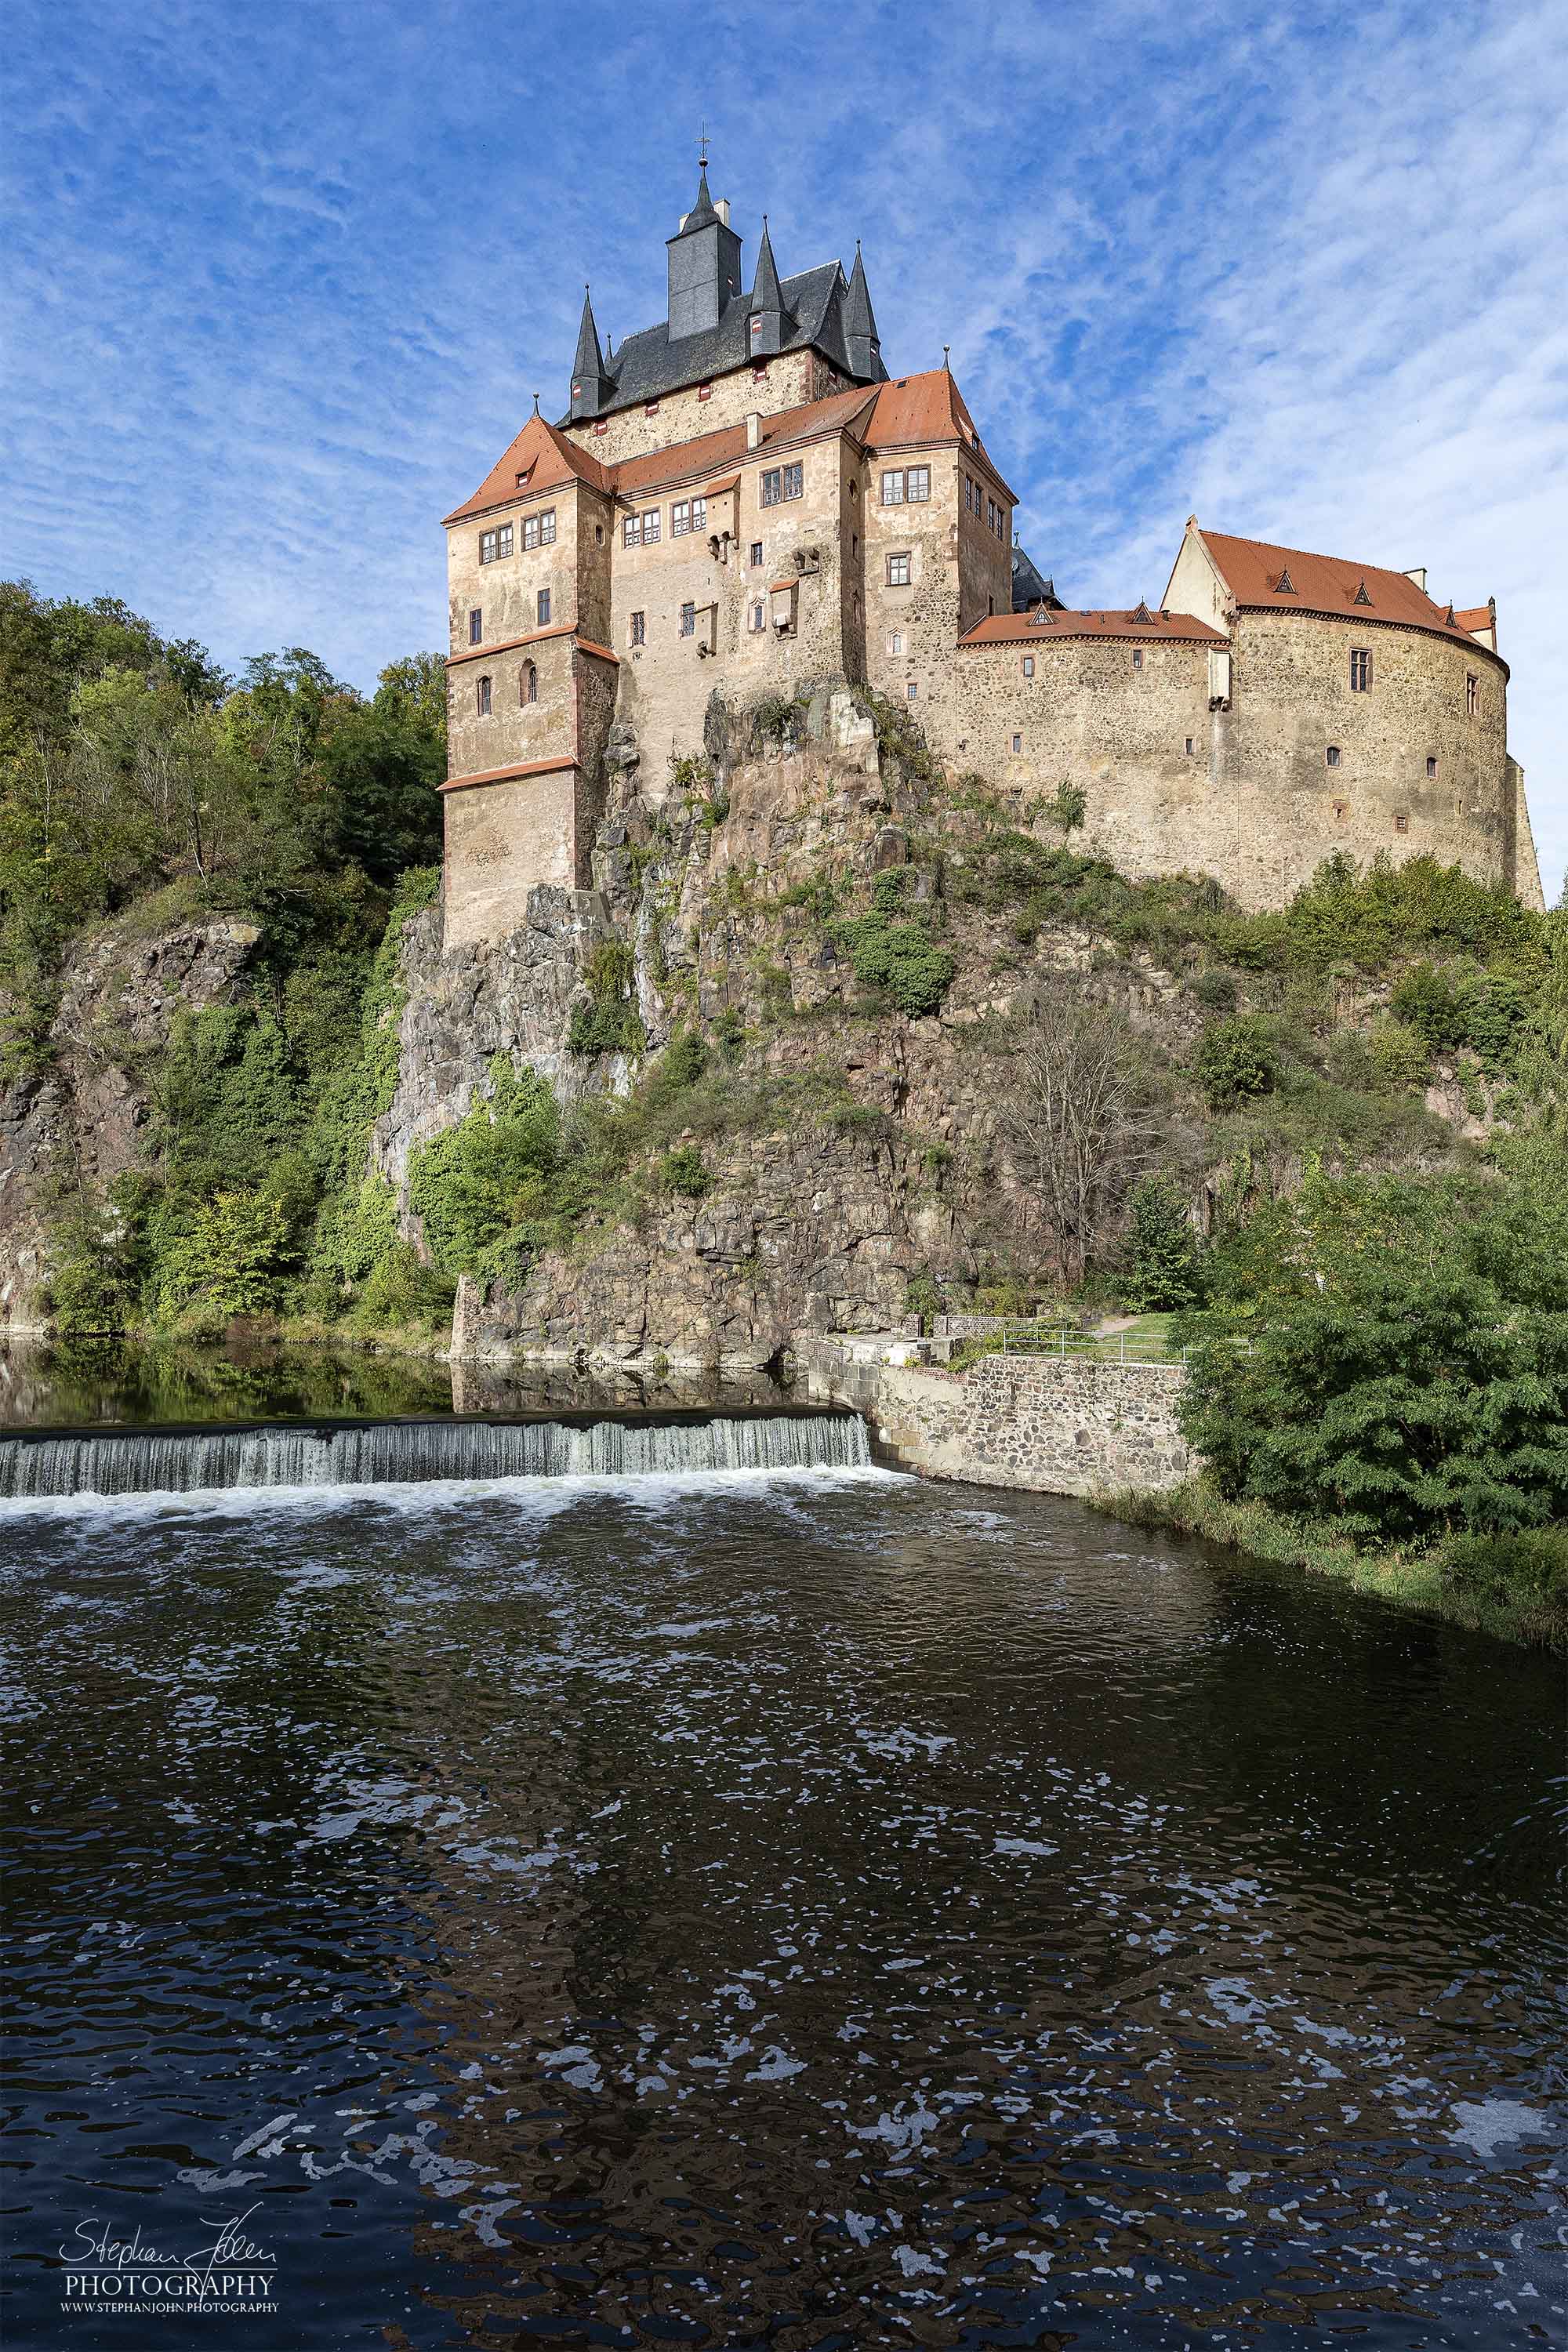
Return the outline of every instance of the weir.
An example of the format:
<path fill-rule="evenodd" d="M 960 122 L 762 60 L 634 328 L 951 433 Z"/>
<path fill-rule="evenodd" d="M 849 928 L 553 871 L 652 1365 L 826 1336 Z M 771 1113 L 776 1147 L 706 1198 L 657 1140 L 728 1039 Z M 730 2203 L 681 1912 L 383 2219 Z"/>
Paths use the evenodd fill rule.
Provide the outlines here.
<path fill-rule="evenodd" d="M 709 1471 L 856 1467 L 871 1460 L 866 1423 L 856 1412 L 817 1412 L 742 1415 L 681 1413 L 622 1420 L 566 1416 L 512 1421 L 415 1419 L 376 1423 L 248 1425 L 216 1429 L 16 1433 L 0 1436 L 0 1499 L 242 1488 L 325 1487 L 434 1481 L 582 1475 L 628 1477 Z"/>

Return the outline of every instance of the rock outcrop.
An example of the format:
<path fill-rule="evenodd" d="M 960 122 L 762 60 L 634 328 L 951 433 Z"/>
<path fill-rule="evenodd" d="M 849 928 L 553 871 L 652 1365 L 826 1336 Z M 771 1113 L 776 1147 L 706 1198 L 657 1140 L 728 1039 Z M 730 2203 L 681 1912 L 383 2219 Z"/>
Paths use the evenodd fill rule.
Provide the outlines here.
<path fill-rule="evenodd" d="M 123 923 L 108 923 L 83 935 L 71 949 L 64 969 L 47 1066 L 0 1091 L 0 1326 L 24 1330 L 37 1328 L 37 1296 L 44 1273 L 49 1201 L 60 1185 L 79 1179 L 100 1189 L 137 1164 L 151 1106 L 151 1075 L 176 1015 L 235 1000 L 260 931 L 254 923 L 211 916 L 141 932 Z"/>

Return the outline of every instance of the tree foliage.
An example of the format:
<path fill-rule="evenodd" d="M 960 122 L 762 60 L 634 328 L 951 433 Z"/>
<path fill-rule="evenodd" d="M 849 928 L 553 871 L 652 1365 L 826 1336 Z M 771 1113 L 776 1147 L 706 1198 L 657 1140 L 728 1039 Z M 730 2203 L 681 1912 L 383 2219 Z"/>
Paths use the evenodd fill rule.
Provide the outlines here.
<path fill-rule="evenodd" d="M 1020 1181 L 1039 1209 L 1066 1280 L 1080 1281 L 1091 1254 L 1103 1243 L 1131 1186 L 1147 1169 L 1165 1133 L 1166 1115 L 1148 1057 L 1128 1024 L 1105 1007 L 1058 992 L 1045 999 L 1010 1039 L 1007 1086 L 997 1105 L 998 1126 Z"/>

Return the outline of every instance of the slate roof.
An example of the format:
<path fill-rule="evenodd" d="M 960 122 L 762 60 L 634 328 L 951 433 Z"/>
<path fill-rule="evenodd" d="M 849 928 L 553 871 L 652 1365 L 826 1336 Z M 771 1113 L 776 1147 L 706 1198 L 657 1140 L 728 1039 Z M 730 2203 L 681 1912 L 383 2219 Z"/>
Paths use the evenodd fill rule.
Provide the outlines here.
<path fill-rule="evenodd" d="M 1112 639 L 1142 642 L 1210 643 L 1222 646 L 1229 642 L 1222 634 L 1192 614 L 1161 612 L 1141 619 L 1126 610 L 1095 610 L 1074 612 L 1057 607 L 1047 622 L 1035 621 L 1030 611 L 989 616 L 959 640 L 961 646 L 1008 643 L 1043 645 L 1072 639 Z"/>
<path fill-rule="evenodd" d="M 1289 610 L 1354 620 L 1368 625 L 1394 625 L 1412 626 L 1472 646 L 1477 642 L 1457 614 L 1450 623 L 1446 606 L 1436 602 L 1404 572 L 1205 530 L 1198 534 L 1239 608 L 1257 611 Z"/>
<path fill-rule="evenodd" d="M 1030 609 L 1043 602 L 1060 606 L 1060 601 L 1056 595 L 1053 578 L 1042 574 L 1022 546 L 1015 544 L 1012 550 L 1012 578 L 1013 609 L 1016 612 Z"/>
<path fill-rule="evenodd" d="M 595 415 L 602 417 L 728 373 L 749 362 L 751 299 L 743 295 L 727 303 L 717 327 L 671 341 L 667 321 L 628 336 L 605 362 L 605 374 L 614 390 Z M 857 375 L 847 347 L 844 308 L 848 285 L 837 259 L 782 280 L 783 329 L 779 347 L 781 353 L 814 348 L 851 380 Z"/>

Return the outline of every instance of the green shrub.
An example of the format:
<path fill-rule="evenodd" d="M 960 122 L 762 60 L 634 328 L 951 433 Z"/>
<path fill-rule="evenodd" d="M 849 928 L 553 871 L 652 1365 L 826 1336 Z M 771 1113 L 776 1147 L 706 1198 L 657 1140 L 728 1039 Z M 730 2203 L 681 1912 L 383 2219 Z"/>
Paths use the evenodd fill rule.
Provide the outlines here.
<path fill-rule="evenodd" d="M 658 1166 L 658 1180 L 662 1190 L 692 1201 L 701 1199 L 711 1188 L 712 1179 L 700 1150 L 691 1143 L 678 1147 L 665 1155 Z"/>
<path fill-rule="evenodd" d="M 1402 975 L 1392 992 L 1389 1004 L 1393 1015 L 1433 1051 L 1452 1050 L 1466 1042 L 1467 1024 L 1461 992 L 1452 976 L 1424 961 L 1414 965 Z"/>
<path fill-rule="evenodd" d="M 1377 1021 L 1365 1039 L 1365 1050 L 1373 1083 L 1392 1090 L 1425 1086 L 1430 1074 L 1430 1050 L 1417 1031 L 1394 1017 Z"/>
<path fill-rule="evenodd" d="M 475 1103 L 464 1119 L 411 1153 L 408 1200 L 419 1218 L 434 1266 L 448 1276 L 489 1270 L 494 1247 L 517 1231 L 550 1217 L 562 1155 L 561 1118 L 554 1097 L 546 1083 L 530 1068 L 517 1074 L 504 1056 L 497 1056 L 490 1065 L 491 1096 Z"/>
<path fill-rule="evenodd" d="M 1211 1109 L 1225 1110 L 1242 1099 L 1268 1092 L 1276 1082 L 1278 1068 L 1268 1022 L 1258 1014 L 1239 1014 L 1210 1022 L 1204 1030 L 1196 1059 L 1196 1073 Z"/>
<path fill-rule="evenodd" d="M 289 1256 L 287 1223 L 278 1202 L 247 1191 L 225 1191 L 189 1210 L 160 1252 L 158 1305 L 164 1315 L 182 1315 L 196 1302 L 222 1319 L 276 1311 Z"/>
<path fill-rule="evenodd" d="M 1507 1602 L 1553 1622 L 1560 1629 L 1568 1625 L 1568 1528 L 1559 1526 L 1504 1535 L 1451 1537 L 1442 1547 L 1440 1563 L 1444 1580 L 1453 1590 L 1483 1604 Z"/>
<path fill-rule="evenodd" d="M 1141 1312 L 1178 1309 L 1194 1306 L 1202 1295 L 1202 1277 L 1195 1238 L 1184 1190 L 1170 1174 L 1159 1171 L 1142 1178 L 1131 1193 L 1131 1228 L 1129 1249 L 1129 1270 L 1124 1287 L 1128 1305 Z"/>
<path fill-rule="evenodd" d="M 863 988 L 889 999 L 910 1018 L 932 1014 L 941 1008 L 957 971 L 954 957 L 932 940 L 928 918 L 921 912 L 903 921 L 893 920 L 910 877 L 907 868 L 896 868 L 877 877 L 871 908 L 865 916 L 829 926 L 834 942 L 851 956 L 858 981 Z"/>
<path fill-rule="evenodd" d="M 1385 1235 L 1355 1230 L 1331 1249 L 1323 1289 L 1313 1287 L 1313 1249 L 1297 1229 L 1303 1296 L 1277 1299 L 1247 1327 L 1251 1348 L 1243 1353 L 1230 1330 L 1215 1330 L 1200 1342 L 1182 1408 L 1183 1428 L 1227 1499 L 1254 1500 L 1352 1537 L 1383 1541 L 1432 1538 L 1451 1532 L 1510 1533 L 1553 1521 L 1568 1510 L 1568 1318 L 1507 1297 L 1496 1280 L 1454 1258 L 1432 1270 L 1409 1252 L 1389 1253 Z"/>

